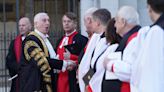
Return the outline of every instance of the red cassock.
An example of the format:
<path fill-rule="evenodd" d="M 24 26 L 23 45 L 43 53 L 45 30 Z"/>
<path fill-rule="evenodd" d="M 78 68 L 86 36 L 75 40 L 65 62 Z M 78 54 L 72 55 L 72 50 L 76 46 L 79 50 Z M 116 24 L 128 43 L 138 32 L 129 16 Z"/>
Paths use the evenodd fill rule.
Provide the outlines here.
<path fill-rule="evenodd" d="M 58 74 L 57 85 L 57 92 L 77 92 L 76 90 L 78 89 L 74 87 L 79 87 L 77 86 L 76 85 L 76 72 L 73 74 L 69 74 L 73 71 L 65 71 L 66 72 L 61 72 Z M 83 50 L 87 42 L 87 38 L 79 34 L 77 34 L 79 33 L 75 31 L 75 32 L 68 36 L 66 37 L 68 37 L 68 41 L 67 45 L 74 44 L 76 44 L 78 47 L 78 51 L 80 54 L 81 50 Z M 64 40 L 66 36 L 64 36 L 57 46 L 57 55 L 58 55 L 60 60 L 64 60 L 64 52 L 66 51 L 63 45 L 61 44 L 63 44 L 63 40 Z M 76 63 L 77 65 L 78 63 L 78 55 L 72 54 L 70 56 L 70 60 L 74 60 Z M 72 70 L 74 71 L 76 70 Z"/>

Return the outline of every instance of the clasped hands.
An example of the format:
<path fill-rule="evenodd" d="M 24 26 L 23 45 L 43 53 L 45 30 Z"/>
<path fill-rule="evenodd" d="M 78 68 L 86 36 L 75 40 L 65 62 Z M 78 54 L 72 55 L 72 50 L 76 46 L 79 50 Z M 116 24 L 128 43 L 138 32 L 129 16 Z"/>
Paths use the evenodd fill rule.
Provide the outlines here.
<path fill-rule="evenodd" d="M 76 65 L 75 61 L 71 60 L 66 60 L 67 62 L 66 70 L 72 71 L 77 65 Z"/>
<path fill-rule="evenodd" d="M 115 61 L 116 62 L 118 61 L 116 60 L 121 60 L 121 52 L 112 52 L 114 53 L 109 53 L 104 59 L 103 65 L 105 69 L 108 69 L 106 70 L 111 71 L 112 67 Z"/>
<path fill-rule="evenodd" d="M 70 57 L 71 53 L 66 49 L 65 48 L 66 52 L 64 52 L 64 60 L 68 62 L 67 63 L 66 70 L 72 71 L 70 70 L 72 70 L 77 66 L 75 62 L 76 61 L 70 60 Z"/>

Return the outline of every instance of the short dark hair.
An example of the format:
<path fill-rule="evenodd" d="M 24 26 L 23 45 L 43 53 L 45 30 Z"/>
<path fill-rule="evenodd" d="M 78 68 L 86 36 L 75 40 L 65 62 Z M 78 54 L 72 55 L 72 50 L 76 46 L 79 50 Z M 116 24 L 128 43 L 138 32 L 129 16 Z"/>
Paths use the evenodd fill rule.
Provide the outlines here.
<path fill-rule="evenodd" d="M 103 25 L 107 25 L 108 20 L 112 19 L 111 18 L 111 13 L 106 9 L 99 9 L 95 11 L 92 16 L 93 16 L 93 19 L 96 20 L 96 19 L 100 20 L 100 21 Z"/>
<path fill-rule="evenodd" d="M 156 13 L 163 13 L 164 11 L 164 0 L 147 0 L 147 2 Z"/>
<path fill-rule="evenodd" d="M 113 17 L 109 22 L 108 20 L 107 28 L 105 32 L 105 34 L 107 42 L 112 44 L 119 43 L 121 39 L 121 37 L 116 33 L 116 29 L 114 25 L 115 24 L 115 20 Z"/>
<path fill-rule="evenodd" d="M 75 13 L 71 12 L 68 12 L 64 14 L 64 16 L 68 16 L 67 17 L 75 22 L 77 22 L 77 17 Z"/>

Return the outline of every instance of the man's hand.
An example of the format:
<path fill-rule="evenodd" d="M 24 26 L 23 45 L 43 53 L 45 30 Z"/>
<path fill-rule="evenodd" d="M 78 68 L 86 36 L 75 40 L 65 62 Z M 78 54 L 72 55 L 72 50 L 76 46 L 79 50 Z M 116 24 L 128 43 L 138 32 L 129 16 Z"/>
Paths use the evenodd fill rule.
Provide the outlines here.
<path fill-rule="evenodd" d="M 65 48 L 66 52 L 64 52 L 64 60 L 69 60 L 70 59 L 70 55 L 71 53 L 66 49 Z"/>
<path fill-rule="evenodd" d="M 67 70 L 72 71 L 76 66 L 76 65 L 75 61 L 71 60 L 68 60 L 67 63 L 67 69 L 66 67 Z"/>

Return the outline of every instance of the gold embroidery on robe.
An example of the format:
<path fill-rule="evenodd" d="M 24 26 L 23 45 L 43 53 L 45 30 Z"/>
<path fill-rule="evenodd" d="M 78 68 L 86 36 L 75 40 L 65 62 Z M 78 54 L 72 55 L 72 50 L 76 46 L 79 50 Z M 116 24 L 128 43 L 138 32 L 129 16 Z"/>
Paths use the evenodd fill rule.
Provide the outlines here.
<path fill-rule="evenodd" d="M 39 54 L 41 53 L 37 54 L 34 58 L 35 61 L 38 61 L 42 56 Z"/>
<path fill-rule="evenodd" d="M 38 47 L 36 48 L 40 48 L 38 44 L 36 42 L 32 41 L 27 41 L 25 44 L 24 51 L 25 57 L 29 62 L 31 58 L 31 57 L 28 52 L 28 49 L 33 46 Z M 32 57 L 33 56 L 39 51 L 36 51 L 32 53 Z"/>
<path fill-rule="evenodd" d="M 31 57 L 34 57 L 37 53 L 43 51 L 39 48 L 35 48 L 31 53 Z"/>
<path fill-rule="evenodd" d="M 52 88 L 50 84 L 51 84 L 51 75 L 47 74 L 49 73 L 51 69 L 47 59 L 48 58 L 45 58 L 49 56 L 47 47 L 46 46 L 46 45 L 43 40 L 37 33 L 33 32 L 32 32 L 28 35 L 33 35 L 37 37 L 41 42 L 43 46 L 43 53 L 40 47 L 36 42 L 32 41 L 27 41 L 25 44 L 24 52 L 25 56 L 25 57 L 28 61 L 32 58 L 34 58 L 35 61 L 37 61 L 37 66 L 41 67 L 40 68 L 40 72 L 41 71 L 43 76 L 43 80 L 46 84 L 46 88 L 48 92 L 52 92 Z M 28 53 L 28 49 L 33 46 L 36 47 L 31 53 Z"/>
<path fill-rule="evenodd" d="M 41 42 L 43 46 L 44 52 L 47 58 L 48 56 L 48 50 L 45 43 L 41 37 L 35 32 L 33 31 L 34 32 L 30 32 L 29 35 L 33 35 L 37 37 Z"/>
<path fill-rule="evenodd" d="M 52 88 L 50 84 L 47 84 L 46 87 L 48 92 L 52 92 Z"/>

